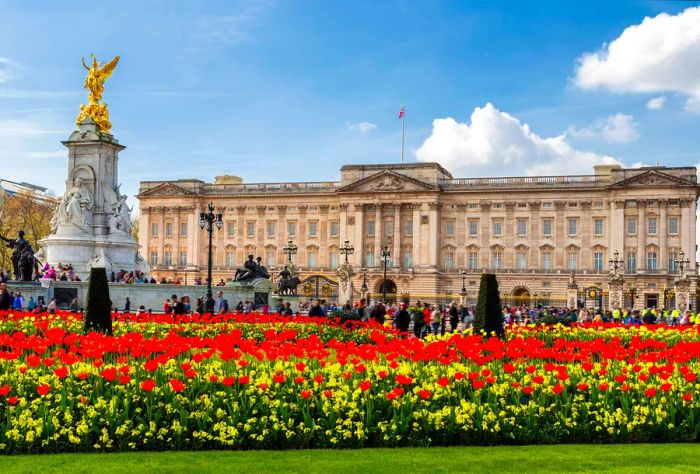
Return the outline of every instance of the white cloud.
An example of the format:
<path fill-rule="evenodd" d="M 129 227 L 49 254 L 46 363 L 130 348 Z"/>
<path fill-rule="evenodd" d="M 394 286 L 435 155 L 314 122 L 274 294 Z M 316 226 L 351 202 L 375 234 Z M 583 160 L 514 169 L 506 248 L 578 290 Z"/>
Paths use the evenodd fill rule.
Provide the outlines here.
<path fill-rule="evenodd" d="M 373 123 L 365 121 L 355 123 L 347 123 L 348 130 L 357 131 L 361 133 L 366 133 L 377 129 L 377 125 Z"/>
<path fill-rule="evenodd" d="M 639 24 L 630 26 L 624 30 L 620 36 L 597 52 L 584 54 L 578 61 L 574 84 L 583 89 L 603 89 L 623 93 L 642 93 L 679 92 L 696 101 L 700 100 L 700 6 L 687 9 L 676 15 L 660 14 L 653 18 L 647 17 Z"/>
<path fill-rule="evenodd" d="M 532 132 L 527 124 L 522 123 L 516 118 L 495 108 L 492 104 L 488 103 L 483 107 L 476 107 L 471 116 L 471 123 L 462 123 L 450 118 L 434 119 L 432 132 L 415 153 L 419 161 L 435 161 L 439 162 L 457 174 L 482 175 L 538 175 L 592 173 L 592 165 L 618 163 L 612 157 L 574 149 L 567 140 L 565 134 L 547 138 L 542 137 Z"/>
<path fill-rule="evenodd" d="M 21 76 L 22 66 L 17 63 L 9 58 L 0 56 L 0 84 L 8 82 L 17 78 Z"/>
<path fill-rule="evenodd" d="M 629 143 L 639 138 L 639 134 L 637 129 L 638 123 L 635 121 L 633 116 L 619 113 L 603 119 L 596 120 L 589 127 L 581 128 L 570 127 L 567 131 L 568 135 L 575 138 L 600 138 L 605 141 L 615 143 Z"/>
<path fill-rule="evenodd" d="M 648 100 L 646 104 L 646 108 L 650 110 L 658 110 L 664 107 L 666 103 L 666 97 L 664 96 L 658 96 L 660 97 L 655 97 Z"/>

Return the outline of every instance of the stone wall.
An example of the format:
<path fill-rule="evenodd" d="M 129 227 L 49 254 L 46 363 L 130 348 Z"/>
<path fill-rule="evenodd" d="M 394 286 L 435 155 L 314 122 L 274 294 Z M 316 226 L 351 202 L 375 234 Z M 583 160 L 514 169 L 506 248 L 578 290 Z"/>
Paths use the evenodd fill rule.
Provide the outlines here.
<path fill-rule="evenodd" d="M 131 303 L 131 310 L 135 311 L 141 305 L 154 311 L 162 311 L 164 301 L 173 295 L 190 297 L 193 309 L 197 298 L 206 296 L 206 286 L 184 285 L 132 284 L 110 283 L 109 288 L 113 307 L 122 310 L 128 297 Z M 8 283 L 8 289 L 11 293 L 20 292 L 25 298 L 25 308 L 30 296 L 37 300 L 39 296 L 43 296 L 47 304 L 55 296 L 60 308 L 67 309 L 74 296 L 78 298 L 79 307 L 84 307 L 87 294 L 87 282 L 77 282 L 44 280 L 40 283 L 28 283 L 12 282 Z M 218 290 L 223 291 L 231 309 L 239 302 L 254 301 L 256 292 L 266 294 L 270 305 L 274 301 L 270 296 L 269 287 L 263 282 L 253 284 L 233 284 L 222 287 L 213 287 L 212 291 L 215 297 Z"/>

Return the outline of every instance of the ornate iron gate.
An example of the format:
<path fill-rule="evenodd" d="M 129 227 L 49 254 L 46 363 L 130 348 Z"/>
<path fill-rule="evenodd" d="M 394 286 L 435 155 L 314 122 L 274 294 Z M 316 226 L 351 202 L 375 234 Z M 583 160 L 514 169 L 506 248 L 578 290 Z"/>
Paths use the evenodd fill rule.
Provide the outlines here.
<path fill-rule="evenodd" d="M 301 280 L 298 289 L 298 295 L 309 298 L 318 299 L 323 299 L 337 301 L 338 295 L 338 282 L 330 279 L 322 275 L 313 275 Z"/>

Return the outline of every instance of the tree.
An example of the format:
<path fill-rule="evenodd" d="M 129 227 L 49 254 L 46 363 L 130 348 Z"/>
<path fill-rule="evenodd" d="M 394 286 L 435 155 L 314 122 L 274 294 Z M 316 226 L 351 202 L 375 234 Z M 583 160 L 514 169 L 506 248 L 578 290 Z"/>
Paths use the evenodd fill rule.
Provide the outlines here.
<path fill-rule="evenodd" d="M 20 230 L 25 230 L 25 236 L 35 252 L 39 250 L 38 241 L 48 236 L 50 232 L 50 220 L 58 203 L 57 199 L 28 191 L 10 195 L 0 192 L 0 231 L 0 235 L 10 238 L 15 238 Z M 0 269 L 8 269 L 12 267 L 10 258 L 12 250 L 1 244 L 0 249 Z"/>
<path fill-rule="evenodd" d="M 107 276 L 105 268 L 92 268 L 89 275 L 84 328 L 85 332 L 95 331 L 110 335 L 112 334 L 111 305 Z"/>
<path fill-rule="evenodd" d="M 475 315 L 473 323 L 475 331 L 483 330 L 488 334 L 494 332 L 500 337 L 504 334 L 503 317 L 497 279 L 495 274 L 484 273 L 481 277 L 480 285 Z"/>

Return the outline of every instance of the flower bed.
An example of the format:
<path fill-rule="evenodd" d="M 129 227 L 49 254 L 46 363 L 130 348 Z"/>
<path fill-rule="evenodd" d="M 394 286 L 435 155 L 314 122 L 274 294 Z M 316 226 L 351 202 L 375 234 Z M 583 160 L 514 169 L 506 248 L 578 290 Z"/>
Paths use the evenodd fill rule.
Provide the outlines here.
<path fill-rule="evenodd" d="M 210 319 L 182 320 L 119 316 L 114 336 L 82 335 L 80 316 L 64 313 L 53 315 L 0 314 L 0 453 L 114 450 L 235 448 L 242 449 L 577 442 L 698 441 L 700 409 L 696 375 L 700 370 L 700 337 L 697 328 L 670 329 L 604 327 L 550 328 L 534 327 L 509 329 L 504 341 L 468 334 L 424 340 L 400 337 L 383 328 L 361 324 L 349 329 L 324 320 L 298 320 L 257 315 L 226 315 Z"/>

